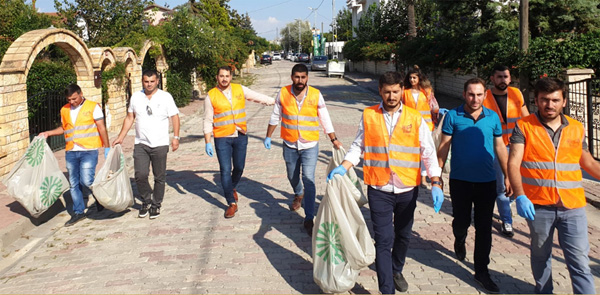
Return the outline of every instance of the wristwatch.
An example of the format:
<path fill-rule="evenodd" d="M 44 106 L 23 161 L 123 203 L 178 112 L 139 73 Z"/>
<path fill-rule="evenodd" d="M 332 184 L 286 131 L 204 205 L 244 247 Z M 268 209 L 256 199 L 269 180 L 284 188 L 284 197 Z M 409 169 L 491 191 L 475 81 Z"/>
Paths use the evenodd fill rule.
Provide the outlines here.
<path fill-rule="evenodd" d="M 439 185 L 440 187 L 444 187 L 443 186 L 442 182 L 438 181 L 432 181 L 432 183 L 431 181 L 432 185 Z"/>
<path fill-rule="evenodd" d="M 172 138 L 179 140 L 180 140 L 180 137 L 179 136 L 175 136 Z"/>
<path fill-rule="evenodd" d="M 336 141 L 337 139 L 338 141 L 337 137 L 335 137 L 332 139 L 331 140 L 332 143 Z"/>

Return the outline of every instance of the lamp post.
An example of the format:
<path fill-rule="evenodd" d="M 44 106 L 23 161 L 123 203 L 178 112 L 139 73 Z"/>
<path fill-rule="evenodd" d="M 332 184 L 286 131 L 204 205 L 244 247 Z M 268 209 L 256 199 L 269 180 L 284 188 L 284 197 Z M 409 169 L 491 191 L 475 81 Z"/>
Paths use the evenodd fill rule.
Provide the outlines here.
<path fill-rule="evenodd" d="M 298 23 L 298 53 L 301 53 L 302 48 L 301 45 L 301 20 L 299 19 L 295 19 Z"/>
<path fill-rule="evenodd" d="M 316 28 L 317 24 L 317 12 L 318 8 L 307 7 L 309 8 L 307 9 L 310 9 L 313 13 L 315 17 L 315 20 L 313 28 L 315 29 L 316 32 L 317 26 Z"/>

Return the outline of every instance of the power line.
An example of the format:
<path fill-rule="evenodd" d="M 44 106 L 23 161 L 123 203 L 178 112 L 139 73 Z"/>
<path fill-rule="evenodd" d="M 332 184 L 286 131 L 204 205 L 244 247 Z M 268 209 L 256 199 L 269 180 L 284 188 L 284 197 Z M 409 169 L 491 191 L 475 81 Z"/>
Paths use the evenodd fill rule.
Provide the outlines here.
<path fill-rule="evenodd" d="M 286 1 L 276 4 L 266 7 L 260 8 L 246 13 L 251 13 L 263 10 L 277 6 L 290 2 L 295 1 L 293 0 L 289 0 L 287 1 Z"/>

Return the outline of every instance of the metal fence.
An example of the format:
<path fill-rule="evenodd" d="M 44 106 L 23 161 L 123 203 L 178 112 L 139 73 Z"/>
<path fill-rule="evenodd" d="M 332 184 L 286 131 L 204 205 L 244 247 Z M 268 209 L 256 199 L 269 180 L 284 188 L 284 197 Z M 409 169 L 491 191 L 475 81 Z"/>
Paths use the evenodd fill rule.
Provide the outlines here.
<path fill-rule="evenodd" d="M 40 133 L 46 131 L 54 129 L 61 126 L 61 122 L 60 109 L 67 103 L 63 91 L 50 91 L 33 94 L 28 96 L 29 129 L 30 139 L 31 140 Z M 53 151 L 59 150 L 65 148 L 65 141 L 63 136 L 53 136 L 48 138 L 47 142 Z"/>
<path fill-rule="evenodd" d="M 587 134 L 589 149 L 593 157 L 600 160 L 600 78 L 590 78 L 581 81 L 568 83 L 568 100 L 564 113 L 581 122 L 586 130 Z"/>

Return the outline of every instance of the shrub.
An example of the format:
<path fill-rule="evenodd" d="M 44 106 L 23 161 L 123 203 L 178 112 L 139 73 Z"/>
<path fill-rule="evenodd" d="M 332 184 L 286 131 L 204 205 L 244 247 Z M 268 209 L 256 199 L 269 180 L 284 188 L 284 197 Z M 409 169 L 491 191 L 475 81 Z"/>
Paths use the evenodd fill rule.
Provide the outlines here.
<path fill-rule="evenodd" d="M 172 95 L 177 106 L 180 107 L 187 105 L 191 100 L 193 88 L 190 82 L 191 76 L 188 74 L 181 73 L 170 69 L 166 72 L 167 78 L 167 86 L 168 92 Z"/>

